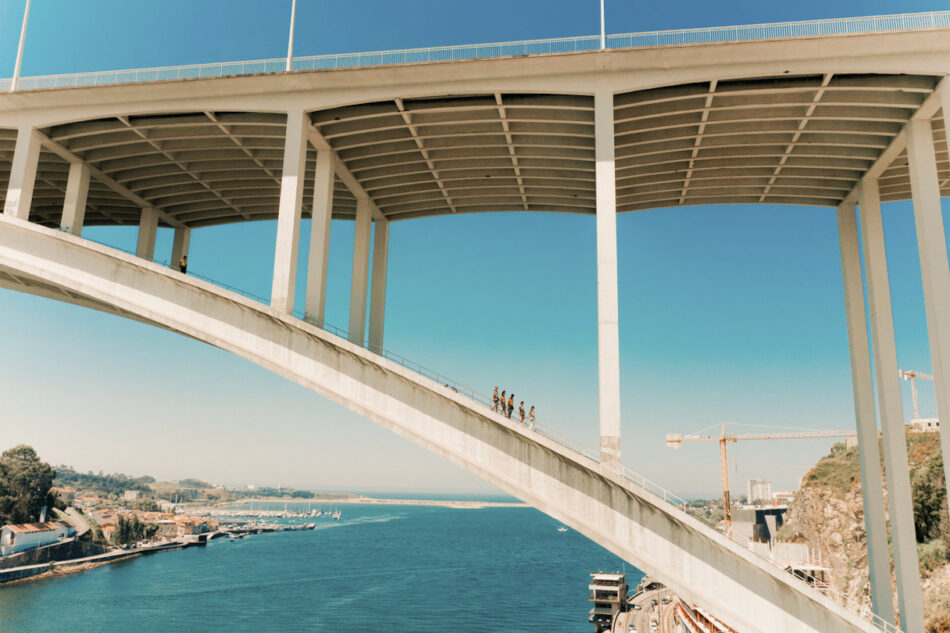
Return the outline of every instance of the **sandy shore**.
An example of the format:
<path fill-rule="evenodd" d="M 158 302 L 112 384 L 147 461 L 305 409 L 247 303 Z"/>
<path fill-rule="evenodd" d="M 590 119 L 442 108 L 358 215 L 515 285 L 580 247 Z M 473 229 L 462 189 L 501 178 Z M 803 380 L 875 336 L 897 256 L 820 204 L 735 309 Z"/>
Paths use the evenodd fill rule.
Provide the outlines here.
<path fill-rule="evenodd" d="M 527 507 L 527 504 L 520 502 L 506 502 L 446 500 L 394 499 L 373 498 L 362 496 L 350 496 L 325 499 L 291 499 L 280 497 L 266 497 L 252 498 L 234 502 L 229 502 L 219 505 L 226 506 L 232 506 L 258 502 L 292 503 L 299 504 L 307 503 L 322 504 L 346 504 L 401 505 L 440 507 L 463 509 L 475 509 L 501 507 Z"/>

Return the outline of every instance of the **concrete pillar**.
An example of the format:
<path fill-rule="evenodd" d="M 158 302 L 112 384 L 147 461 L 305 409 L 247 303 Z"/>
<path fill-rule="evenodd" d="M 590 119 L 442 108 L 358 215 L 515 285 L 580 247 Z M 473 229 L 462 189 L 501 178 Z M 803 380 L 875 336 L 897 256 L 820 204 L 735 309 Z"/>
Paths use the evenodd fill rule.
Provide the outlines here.
<path fill-rule="evenodd" d="M 305 317 L 319 327 L 324 327 L 326 284 L 328 265 L 329 246 L 334 189 L 333 153 L 329 150 L 317 150 L 312 211 L 310 247 L 308 266 L 307 288 L 305 302 Z"/>
<path fill-rule="evenodd" d="M 309 125 L 309 116 L 302 111 L 288 111 L 278 213 L 278 221 L 271 302 L 271 306 L 283 312 L 289 313 L 293 312 L 300 224 L 304 186 L 307 136 L 306 132 Z"/>
<path fill-rule="evenodd" d="M 357 201 L 351 285 L 349 327 L 348 332 L 350 341 L 363 346 L 364 339 L 366 316 L 366 302 L 368 275 L 371 216 L 369 199 L 365 197 L 358 197 Z"/>
<path fill-rule="evenodd" d="M 950 464 L 950 277 L 932 130 L 929 120 L 912 120 L 907 125 L 907 147 L 911 186 L 929 341 L 944 464 Z M 950 94 L 950 85 L 944 80 L 944 121 L 950 121 Z M 945 469 L 945 485 L 950 492 L 950 469 Z"/>
<path fill-rule="evenodd" d="M 872 335 L 880 420 L 882 433 L 895 574 L 897 583 L 900 626 L 905 633 L 923 633 L 922 597 L 916 543 L 911 491 L 896 349 L 894 334 L 878 184 L 876 179 L 864 178 L 859 185 L 859 199 Z"/>
<path fill-rule="evenodd" d="M 181 258 L 188 255 L 190 243 L 190 237 L 191 229 L 177 227 L 174 231 L 173 241 L 171 255 L 170 268 L 178 271 Z"/>
<path fill-rule="evenodd" d="M 845 308 L 857 433 L 870 578 L 870 593 L 874 614 L 893 624 L 895 619 L 891 589 L 891 573 L 877 431 L 863 288 L 858 234 L 854 205 L 837 208 L 838 231 L 844 290 Z"/>
<path fill-rule="evenodd" d="M 139 226 L 137 243 L 136 248 L 136 255 L 152 262 L 154 254 L 158 220 L 158 211 L 154 208 L 148 207 L 142 209 Z"/>
<path fill-rule="evenodd" d="M 602 465 L 615 470 L 622 469 L 620 450 L 620 407 L 618 283 L 617 256 L 613 94 L 607 90 L 595 94 L 596 222 L 598 325 L 600 460 Z"/>
<path fill-rule="evenodd" d="M 376 220 L 375 225 L 375 233 L 373 251 L 373 261 L 370 312 L 369 335 L 369 349 L 377 354 L 382 353 L 385 308 L 386 280 L 388 260 L 388 244 L 389 222 L 385 220 Z"/>
<path fill-rule="evenodd" d="M 90 178 L 90 171 L 88 165 L 82 162 L 72 162 L 70 165 L 61 222 L 61 230 L 80 237 L 83 228 Z"/>
<path fill-rule="evenodd" d="M 41 145 L 39 137 L 31 126 L 20 127 L 18 132 L 4 206 L 4 213 L 19 219 L 28 220 L 31 207 Z"/>

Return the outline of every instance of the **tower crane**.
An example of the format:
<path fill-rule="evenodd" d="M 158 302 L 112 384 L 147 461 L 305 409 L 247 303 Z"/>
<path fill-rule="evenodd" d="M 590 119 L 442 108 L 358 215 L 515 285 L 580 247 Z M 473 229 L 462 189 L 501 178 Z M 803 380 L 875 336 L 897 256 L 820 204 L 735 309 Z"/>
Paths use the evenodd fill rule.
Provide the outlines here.
<path fill-rule="evenodd" d="M 920 419 L 920 414 L 918 400 L 918 394 L 915 379 L 919 379 L 933 381 L 933 377 L 934 376 L 913 370 L 899 370 L 898 373 L 901 378 L 910 382 L 912 395 L 914 419 Z"/>
<path fill-rule="evenodd" d="M 718 442 L 720 449 L 721 475 L 723 502 L 724 525 L 727 536 L 732 536 L 732 513 L 728 463 L 727 443 L 750 440 L 769 440 L 848 437 L 856 437 L 856 431 L 827 431 L 811 429 L 784 429 L 794 432 L 727 434 L 726 423 L 721 423 L 721 429 L 719 437 L 709 436 L 704 437 L 702 433 L 714 427 L 708 427 L 695 433 L 685 435 L 675 433 L 666 435 L 666 445 L 675 450 L 681 450 L 683 442 Z M 737 425 L 733 426 L 761 426 L 759 425 Z"/>

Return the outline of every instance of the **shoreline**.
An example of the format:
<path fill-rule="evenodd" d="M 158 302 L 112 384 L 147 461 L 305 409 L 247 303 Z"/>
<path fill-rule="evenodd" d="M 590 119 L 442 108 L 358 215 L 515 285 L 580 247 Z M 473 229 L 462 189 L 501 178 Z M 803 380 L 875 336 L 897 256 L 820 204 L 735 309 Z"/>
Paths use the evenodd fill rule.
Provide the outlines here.
<path fill-rule="evenodd" d="M 462 509 L 503 508 L 522 507 L 529 507 L 525 502 L 504 502 L 482 501 L 448 500 L 402 499 L 388 499 L 359 496 L 350 496 L 330 499 L 290 499 L 283 497 L 257 497 L 218 504 L 218 507 L 237 506 L 252 503 L 265 502 L 263 503 L 312 504 L 332 504 L 389 505 L 401 505 L 439 507 Z"/>

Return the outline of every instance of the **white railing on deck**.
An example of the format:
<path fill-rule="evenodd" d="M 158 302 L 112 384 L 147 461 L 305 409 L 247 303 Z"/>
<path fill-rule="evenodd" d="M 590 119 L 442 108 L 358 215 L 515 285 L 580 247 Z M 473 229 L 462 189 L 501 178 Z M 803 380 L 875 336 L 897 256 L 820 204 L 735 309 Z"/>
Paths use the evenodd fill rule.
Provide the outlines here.
<path fill-rule="evenodd" d="M 651 47 L 871 33 L 923 30 L 950 27 L 950 11 L 931 12 L 748 25 L 655 31 L 606 36 L 607 49 Z M 599 35 L 578 37 L 439 47 L 301 57 L 294 58 L 292 64 L 293 71 L 408 64 L 589 51 L 601 48 Z M 200 64 L 138 69 L 22 77 L 18 81 L 18 90 L 27 90 L 245 75 L 285 72 L 286 58 Z M 9 90 L 11 79 L 0 79 L 0 92 Z"/>

